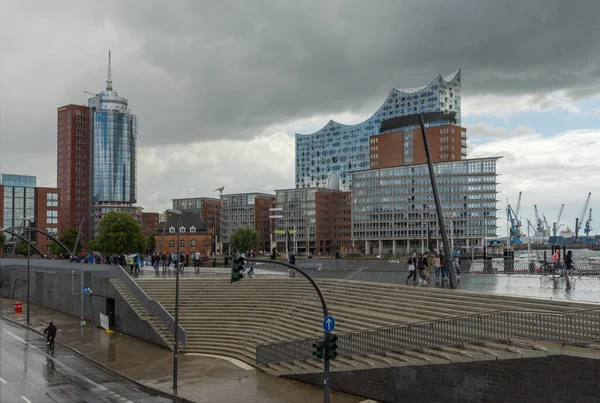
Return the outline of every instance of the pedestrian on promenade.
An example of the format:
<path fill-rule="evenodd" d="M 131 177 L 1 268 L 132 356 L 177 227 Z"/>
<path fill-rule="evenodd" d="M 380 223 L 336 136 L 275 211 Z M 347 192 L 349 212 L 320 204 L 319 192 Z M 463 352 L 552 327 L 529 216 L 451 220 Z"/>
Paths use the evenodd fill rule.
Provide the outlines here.
<path fill-rule="evenodd" d="M 425 273 L 427 268 L 427 259 L 425 255 L 420 254 L 417 262 L 418 274 L 418 283 L 419 285 L 423 284 L 427 284 L 427 281 Z"/>
<path fill-rule="evenodd" d="M 573 261 L 572 252 L 573 251 L 569 250 L 566 255 L 564 259 L 566 272 L 566 277 L 569 278 L 571 277 L 571 271 L 573 267 Z"/>
<path fill-rule="evenodd" d="M 163 271 L 163 273 L 166 273 L 167 267 L 168 266 L 167 261 L 167 257 L 166 252 L 163 252 L 161 256 L 161 263 Z"/>
<path fill-rule="evenodd" d="M 434 255 L 433 263 L 436 280 L 436 283 L 440 283 L 441 279 L 441 266 L 439 254 L 436 252 Z"/>
<path fill-rule="evenodd" d="M 199 270 L 201 258 L 200 252 L 196 251 L 193 256 L 194 266 L 196 274 L 197 273 L 199 273 Z"/>
<path fill-rule="evenodd" d="M 254 277 L 254 262 L 252 261 L 253 262 L 249 262 L 249 269 L 248 274 L 250 277 Z M 248 257 L 251 258 L 256 258 L 256 254 L 254 250 L 252 249 L 249 250 Z"/>
<path fill-rule="evenodd" d="M 560 259 L 559 254 L 559 249 L 557 248 L 554 252 L 552 256 L 552 261 L 554 269 L 555 270 L 559 269 L 558 268 L 559 260 Z"/>
<path fill-rule="evenodd" d="M 413 278 L 413 285 L 417 284 L 416 270 L 417 264 L 417 256 L 416 251 L 413 251 L 411 258 L 410 256 L 407 262 L 408 266 L 409 275 L 406 279 L 406 285 L 408 285 L 411 278 Z"/>

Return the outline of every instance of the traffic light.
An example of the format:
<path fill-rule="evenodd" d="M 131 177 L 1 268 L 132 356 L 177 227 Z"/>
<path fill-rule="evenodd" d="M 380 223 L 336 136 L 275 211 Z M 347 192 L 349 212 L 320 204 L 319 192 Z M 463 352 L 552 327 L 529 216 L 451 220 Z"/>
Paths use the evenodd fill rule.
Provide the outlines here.
<path fill-rule="evenodd" d="M 232 260 L 231 279 L 231 283 L 236 282 L 242 279 L 243 278 L 243 274 L 242 273 L 244 269 L 244 258 L 240 255 L 234 255 Z"/>
<path fill-rule="evenodd" d="M 313 343 L 313 348 L 315 348 L 315 351 L 313 351 L 313 356 L 314 354 L 317 358 L 322 359 L 324 356 L 324 342 L 317 342 Z"/>
<path fill-rule="evenodd" d="M 337 344 L 338 336 L 334 334 L 330 334 L 329 337 L 329 343 L 328 347 L 329 357 L 334 359 L 337 355 Z"/>

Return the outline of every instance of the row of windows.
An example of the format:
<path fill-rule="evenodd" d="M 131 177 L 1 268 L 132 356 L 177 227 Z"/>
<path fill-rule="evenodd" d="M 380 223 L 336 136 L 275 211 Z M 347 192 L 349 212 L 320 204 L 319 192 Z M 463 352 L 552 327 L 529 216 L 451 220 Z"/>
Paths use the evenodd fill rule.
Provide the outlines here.
<path fill-rule="evenodd" d="M 175 227 L 171 226 L 169 229 L 169 233 L 176 233 L 177 231 Z M 196 230 L 195 226 L 191 226 L 189 230 L 190 233 L 195 233 L 196 231 Z M 180 233 L 184 233 L 186 232 L 186 228 L 182 226 L 181 226 L 179 230 Z"/>

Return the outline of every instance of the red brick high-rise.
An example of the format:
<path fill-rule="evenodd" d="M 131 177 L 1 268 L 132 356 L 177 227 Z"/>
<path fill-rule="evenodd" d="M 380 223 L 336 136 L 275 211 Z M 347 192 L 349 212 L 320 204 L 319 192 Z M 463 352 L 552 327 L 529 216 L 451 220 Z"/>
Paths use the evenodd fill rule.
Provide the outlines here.
<path fill-rule="evenodd" d="M 82 240 L 83 251 L 85 250 L 88 239 L 91 212 L 90 205 L 90 177 L 91 173 L 90 156 L 90 109 L 86 106 L 71 104 L 58 108 L 57 129 L 57 186 L 60 191 L 60 219 L 59 235 L 68 229 L 78 230 L 81 224 Z"/>
<path fill-rule="evenodd" d="M 59 188 L 35 187 L 35 225 L 41 230 L 55 237 L 58 237 L 59 225 L 61 221 L 60 212 L 60 192 Z M 36 233 L 36 245 L 41 252 L 49 256 L 51 255 L 50 247 L 51 241 L 48 237 L 40 233 Z M 66 251 L 61 251 L 61 253 L 66 254 Z"/>

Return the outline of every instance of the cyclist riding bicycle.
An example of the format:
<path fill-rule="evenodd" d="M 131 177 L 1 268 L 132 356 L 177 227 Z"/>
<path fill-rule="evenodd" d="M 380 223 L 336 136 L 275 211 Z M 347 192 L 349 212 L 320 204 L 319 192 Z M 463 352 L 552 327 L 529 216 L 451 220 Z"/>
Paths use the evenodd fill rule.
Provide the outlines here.
<path fill-rule="evenodd" d="M 56 336 L 57 330 L 56 325 L 55 327 L 51 321 L 48 326 L 44 331 L 44 334 L 47 334 L 47 343 L 50 342 L 48 343 L 54 344 L 54 340 Z"/>

